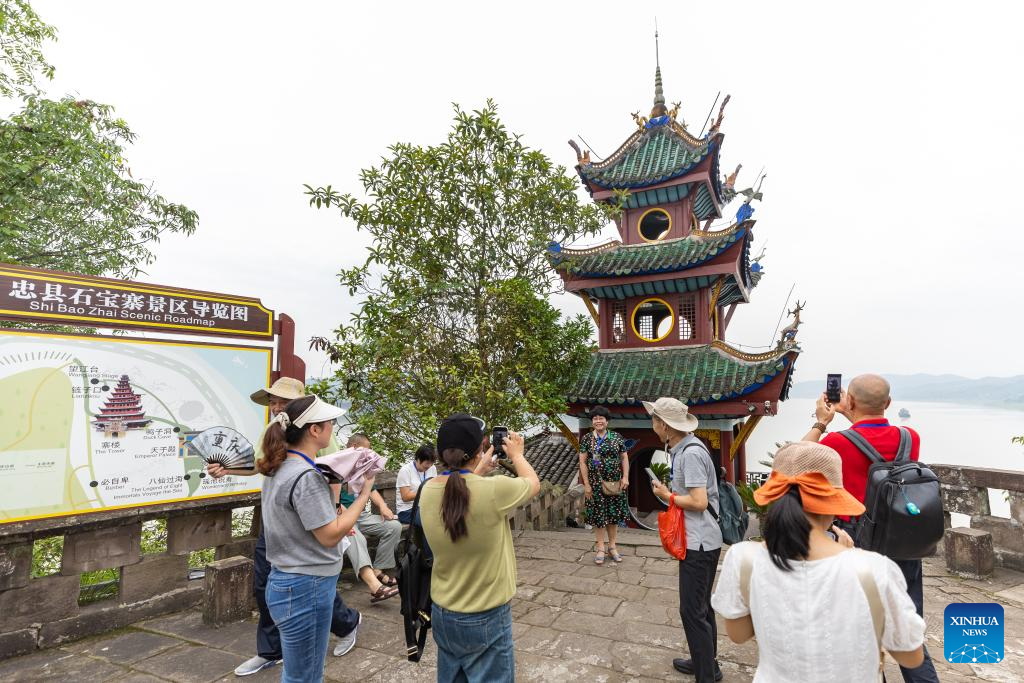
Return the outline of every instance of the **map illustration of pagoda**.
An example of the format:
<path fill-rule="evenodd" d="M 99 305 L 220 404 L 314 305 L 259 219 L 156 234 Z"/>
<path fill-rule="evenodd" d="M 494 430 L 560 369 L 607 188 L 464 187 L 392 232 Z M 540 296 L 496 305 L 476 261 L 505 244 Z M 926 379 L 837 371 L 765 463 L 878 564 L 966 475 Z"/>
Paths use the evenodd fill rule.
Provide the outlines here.
<path fill-rule="evenodd" d="M 654 106 L 647 117 L 634 112 L 632 133 L 608 159 L 595 160 L 570 140 L 577 155 L 577 172 L 594 201 L 621 206 L 616 221 L 620 239 L 582 249 L 551 243 L 548 258 L 564 282 L 565 290 L 582 298 L 598 327 L 598 346 L 586 371 L 567 395 L 568 413 L 580 419 L 581 436 L 589 427 L 590 408 L 605 405 L 611 413 L 610 428 L 637 444 L 630 452 L 629 504 L 636 516 L 634 523 L 662 507 L 642 481 L 645 469 L 661 447 L 642 402 L 665 396 L 681 399 L 700 422 L 697 433 L 729 482 L 745 480 L 745 442 L 761 419 L 776 414 L 779 402 L 786 400 L 799 350 L 796 339 L 801 302 L 776 345 L 761 352 L 745 352 L 724 341 L 728 326 L 739 306 L 747 303 L 764 273 L 758 258 L 750 258 L 754 224 L 752 202 L 762 200 L 760 177 L 747 189 L 736 189 L 738 169 L 726 177 L 721 171 L 719 157 L 725 137 L 721 130 L 727 95 L 708 129 L 692 135 L 680 114 L 680 104 L 666 106 L 660 64 L 656 65 Z M 725 216 L 729 223 L 716 230 L 711 223 Z"/>
<path fill-rule="evenodd" d="M 96 431 L 102 431 L 107 438 L 121 438 L 130 430 L 144 429 L 152 422 L 146 416 L 141 403 L 141 396 L 133 391 L 130 384 L 130 379 L 128 375 L 121 375 L 117 385 L 100 410 L 100 414 L 96 415 L 93 423 Z"/>

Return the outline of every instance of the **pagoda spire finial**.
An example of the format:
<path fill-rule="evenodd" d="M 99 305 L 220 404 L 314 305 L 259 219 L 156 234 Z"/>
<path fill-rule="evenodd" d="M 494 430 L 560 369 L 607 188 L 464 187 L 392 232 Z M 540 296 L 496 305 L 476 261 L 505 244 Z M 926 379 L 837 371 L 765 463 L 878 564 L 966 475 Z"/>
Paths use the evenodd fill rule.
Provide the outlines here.
<path fill-rule="evenodd" d="M 655 90 L 654 105 L 651 111 L 650 118 L 652 119 L 666 115 L 668 111 L 663 91 L 662 78 L 660 67 L 659 37 L 656 20 L 655 40 L 656 46 L 656 61 Z"/>

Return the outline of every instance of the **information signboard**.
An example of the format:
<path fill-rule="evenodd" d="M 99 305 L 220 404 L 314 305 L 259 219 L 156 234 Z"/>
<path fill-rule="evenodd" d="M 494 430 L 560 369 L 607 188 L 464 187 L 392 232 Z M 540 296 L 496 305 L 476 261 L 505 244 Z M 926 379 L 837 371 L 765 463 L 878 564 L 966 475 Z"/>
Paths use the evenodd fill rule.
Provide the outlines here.
<path fill-rule="evenodd" d="M 205 474 L 203 460 L 186 445 L 200 431 L 219 426 L 231 428 L 255 443 L 267 420 L 266 408 L 250 401 L 249 394 L 270 381 L 272 349 L 247 346 L 159 340 L 128 339 L 104 335 L 61 335 L 0 329 L 0 523 L 84 513 L 257 491 L 260 477 L 226 477 L 215 480 Z"/>

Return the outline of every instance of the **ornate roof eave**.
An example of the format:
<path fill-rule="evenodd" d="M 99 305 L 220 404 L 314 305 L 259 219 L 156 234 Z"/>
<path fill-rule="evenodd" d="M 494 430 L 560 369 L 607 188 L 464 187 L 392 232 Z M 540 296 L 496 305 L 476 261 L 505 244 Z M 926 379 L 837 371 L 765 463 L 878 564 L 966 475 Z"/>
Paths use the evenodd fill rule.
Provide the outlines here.
<path fill-rule="evenodd" d="M 714 231 L 693 230 L 688 236 L 651 243 L 625 245 L 619 240 L 613 240 L 594 246 L 577 249 L 551 246 L 547 256 L 552 266 L 564 279 L 571 278 L 578 279 L 623 276 L 663 274 L 686 271 L 714 260 L 742 240 L 744 244 L 741 268 L 746 285 L 749 281 L 749 252 L 752 228 L 757 221 L 749 219 L 740 223 L 735 223 L 722 230 Z M 680 253 L 696 242 L 716 241 L 721 243 L 719 248 L 711 250 L 698 259 L 675 263 L 659 261 L 657 267 L 646 268 L 639 264 L 632 264 L 628 267 L 611 270 L 573 270 L 572 260 L 606 253 L 608 256 L 634 254 L 638 257 L 653 253 L 651 249 L 679 247 Z"/>
<path fill-rule="evenodd" d="M 801 349 L 796 343 L 783 344 L 765 353 L 753 354 L 739 350 L 717 339 L 709 344 L 683 347 L 649 347 L 598 351 L 592 358 L 592 365 L 604 366 L 603 371 L 613 374 L 599 380 L 589 372 L 584 383 L 576 386 L 567 398 L 572 404 L 595 404 L 640 407 L 643 400 L 653 400 L 659 395 L 674 395 L 691 406 L 705 406 L 717 403 L 743 402 L 744 398 L 783 377 L 778 395 L 771 400 L 786 400 L 792 380 L 792 372 Z M 693 368 L 692 378 L 674 371 L 665 374 L 666 368 L 678 370 L 683 367 Z M 718 368 L 717 378 L 707 374 L 712 366 Z M 659 362 L 668 363 L 661 371 L 655 370 Z M 715 357 L 720 357 L 717 367 L 713 361 Z"/>
<path fill-rule="evenodd" d="M 695 147 L 688 147 L 689 151 L 699 156 L 690 163 L 686 165 L 661 174 L 653 178 L 648 178 L 635 182 L 617 182 L 603 181 L 595 176 L 602 171 L 614 167 L 617 162 L 621 161 L 623 156 L 638 147 L 651 131 L 637 131 L 609 158 L 599 163 L 579 164 L 575 167 L 592 196 L 596 191 L 605 190 L 638 189 L 645 188 L 679 179 L 692 172 L 707 160 L 710 155 L 713 159 L 710 176 L 715 179 L 719 171 L 718 151 L 720 150 L 720 142 L 725 136 L 719 132 L 707 139 L 706 143 Z M 711 184 L 717 201 L 721 203 L 720 181 L 716 184 L 713 179 Z"/>

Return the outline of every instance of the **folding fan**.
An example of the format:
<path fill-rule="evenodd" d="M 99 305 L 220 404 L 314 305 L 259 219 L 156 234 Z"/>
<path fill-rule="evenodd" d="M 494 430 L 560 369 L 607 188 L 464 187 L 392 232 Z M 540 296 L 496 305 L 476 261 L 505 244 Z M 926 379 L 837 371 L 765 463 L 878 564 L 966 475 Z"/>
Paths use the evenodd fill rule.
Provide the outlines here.
<path fill-rule="evenodd" d="M 232 428 L 217 426 L 204 430 L 187 443 L 188 449 L 207 463 L 216 463 L 227 469 L 241 469 L 246 470 L 253 469 L 255 465 L 255 454 L 253 445 L 243 436 Z"/>

